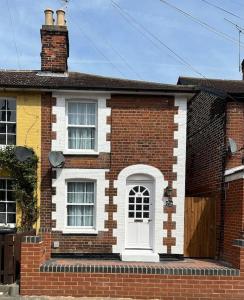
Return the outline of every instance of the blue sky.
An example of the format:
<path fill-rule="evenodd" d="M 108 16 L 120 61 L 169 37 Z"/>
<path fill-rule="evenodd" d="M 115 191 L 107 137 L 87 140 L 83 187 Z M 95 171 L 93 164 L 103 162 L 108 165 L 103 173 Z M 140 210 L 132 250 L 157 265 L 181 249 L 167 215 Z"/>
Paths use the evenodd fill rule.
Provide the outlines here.
<path fill-rule="evenodd" d="M 69 0 L 67 17 L 70 40 L 70 47 L 69 70 L 100 75 L 169 83 L 176 83 L 178 75 L 200 77 L 193 70 L 183 65 L 164 47 L 157 41 L 151 42 L 142 34 L 120 15 L 119 11 L 112 6 L 110 0 Z M 238 43 L 227 40 L 204 28 L 158 0 L 114 0 L 140 24 L 183 58 L 199 72 L 206 77 L 228 79 L 241 79 L 238 67 Z M 0 69 L 40 69 L 40 28 L 44 21 L 44 9 L 49 7 L 55 10 L 62 6 L 62 0 L 0 0 L 0 15 L 1 21 L 0 38 L 1 42 L 0 51 Z M 167 0 L 167 1 L 222 32 L 238 40 L 238 32 L 233 26 L 223 19 L 226 18 L 244 27 L 244 2 L 240 0 L 207 0 L 239 16 L 240 18 L 231 15 L 210 6 L 201 0 Z M 240 57 L 244 58 L 243 45 Z M 242 38 L 244 46 L 244 34 Z"/>

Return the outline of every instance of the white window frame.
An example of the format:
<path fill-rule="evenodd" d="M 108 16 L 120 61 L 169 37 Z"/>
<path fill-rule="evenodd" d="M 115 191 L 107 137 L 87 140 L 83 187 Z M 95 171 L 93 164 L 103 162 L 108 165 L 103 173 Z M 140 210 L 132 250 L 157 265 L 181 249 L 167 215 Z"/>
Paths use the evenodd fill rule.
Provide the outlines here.
<path fill-rule="evenodd" d="M 97 213 L 96 208 L 97 196 L 96 187 L 97 185 L 96 180 L 82 179 L 70 179 L 66 180 L 65 184 L 66 196 L 66 201 L 65 220 L 65 228 L 68 230 L 75 231 L 80 230 L 80 231 L 84 230 L 88 230 L 95 231 L 96 229 L 96 217 Z M 76 203 L 75 204 L 71 203 L 68 203 L 68 183 L 70 183 L 71 182 L 82 182 L 80 183 L 87 182 L 92 182 L 94 185 L 94 191 L 93 216 L 93 226 L 69 226 L 68 223 L 68 213 L 67 215 L 68 210 L 68 206 L 71 205 L 83 206 L 86 205 L 86 204 Z M 91 204 L 87 204 L 88 205 L 91 206 Z"/>
<path fill-rule="evenodd" d="M 0 124 L 6 124 L 6 128 L 8 124 L 14 124 L 16 125 L 15 138 L 15 144 L 10 144 L 4 143 L 6 144 L 0 144 L 0 148 L 5 148 L 7 146 L 15 146 L 17 143 L 17 99 L 13 97 L 0 97 L 0 100 L 6 100 L 15 101 L 16 107 L 15 112 L 16 118 L 15 122 L 9 121 L 5 120 L 7 121 L 0 121 Z M 7 129 L 6 129 L 5 136 L 5 142 L 7 138 Z M 11 134 L 9 135 L 13 135 L 15 134 Z"/>
<path fill-rule="evenodd" d="M 72 154 L 98 154 L 98 105 L 97 100 L 86 99 L 78 98 L 69 98 L 65 100 L 65 108 L 66 128 L 65 147 L 65 153 Z M 95 126 L 93 125 L 69 125 L 68 118 L 68 105 L 69 103 L 73 103 L 75 102 L 87 104 L 85 103 L 94 103 L 95 105 L 95 116 L 96 114 L 95 121 Z M 69 145 L 68 136 L 68 128 L 70 127 L 83 128 L 95 128 L 95 136 L 94 149 L 70 149 L 68 143 Z"/>
<path fill-rule="evenodd" d="M 16 200 L 14 201 L 6 201 L 6 198 L 5 201 L 1 201 L 1 203 L 15 203 L 16 207 L 15 216 L 15 223 L 0 223 L 0 226 L 5 227 L 14 228 L 16 227 L 17 215 L 17 205 Z M 1 177 L 0 180 L 14 180 L 11 178 L 5 177 Z M 5 190 L 5 198 L 6 196 L 6 192 L 9 191 L 14 191 L 12 190 L 5 189 L 4 192 Z M 7 213 L 8 212 L 5 212 L 5 216 Z M 2 211 L 1 213 L 3 213 Z"/>
<path fill-rule="evenodd" d="M 55 227 L 52 228 L 52 231 L 60 231 L 64 234 L 92 234 L 96 235 L 100 231 L 109 231 L 105 226 L 105 222 L 108 218 L 108 213 L 105 209 L 106 204 L 109 204 L 109 198 L 106 194 L 106 189 L 109 188 L 109 180 L 106 179 L 106 173 L 110 170 L 106 169 L 80 169 L 58 168 L 56 170 L 57 178 L 52 180 L 52 187 L 56 188 L 56 194 L 52 196 L 52 203 L 56 205 L 56 211 L 52 213 L 52 220 L 55 221 Z M 95 197 L 94 228 L 71 228 L 66 226 L 66 200 L 67 188 L 66 181 L 95 181 L 95 187 L 96 195 Z"/>

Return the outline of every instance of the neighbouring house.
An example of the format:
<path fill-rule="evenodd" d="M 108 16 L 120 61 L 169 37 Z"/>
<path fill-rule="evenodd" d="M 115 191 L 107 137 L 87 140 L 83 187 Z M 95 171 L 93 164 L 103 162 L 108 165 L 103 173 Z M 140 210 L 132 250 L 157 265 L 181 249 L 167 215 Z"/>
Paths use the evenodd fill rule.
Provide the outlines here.
<path fill-rule="evenodd" d="M 25 91 L 22 89 L 15 89 L 15 72 L 10 71 L 8 72 L 0 71 L 0 146 L 2 150 L 7 146 L 18 146 L 32 148 L 39 158 L 41 155 L 41 93 L 38 91 Z M 17 205 L 16 209 L 16 203 L 12 187 L 13 180 L 9 177 L 9 173 L 4 169 L 0 169 L 0 233 L 2 229 L 19 227 L 21 222 L 21 211 Z M 37 199 L 39 206 L 40 200 L 40 189 L 41 169 L 39 164 L 37 173 L 38 176 Z M 9 85 L 14 87 L 10 89 L 6 89 L 1 83 L 9 80 Z"/>
<path fill-rule="evenodd" d="M 201 91 L 188 102 L 187 143 L 186 186 L 186 195 L 194 197 L 206 197 L 215 214 L 209 224 L 213 227 L 206 231 L 207 235 L 205 241 L 209 242 L 203 251 L 213 257 L 215 256 L 231 263 L 235 264 L 239 257 L 239 249 L 233 245 L 239 244 L 244 245 L 243 235 L 244 225 L 244 80 L 228 80 L 206 79 L 180 77 L 177 84 L 189 85 L 198 87 Z"/>

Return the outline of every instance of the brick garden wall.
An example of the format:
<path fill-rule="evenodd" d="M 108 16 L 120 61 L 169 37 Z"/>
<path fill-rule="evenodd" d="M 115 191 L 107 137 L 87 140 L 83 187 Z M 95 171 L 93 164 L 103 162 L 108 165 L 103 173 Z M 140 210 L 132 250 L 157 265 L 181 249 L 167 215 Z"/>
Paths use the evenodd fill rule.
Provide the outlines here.
<path fill-rule="evenodd" d="M 244 248 L 241 248 L 239 258 L 241 262 L 241 270 L 240 275 L 224 276 L 214 275 L 210 276 L 206 275 L 171 275 L 151 274 L 109 273 L 98 273 L 94 271 L 85 273 L 73 272 L 67 272 L 59 270 L 52 272 L 48 272 L 40 271 L 41 264 L 50 257 L 50 251 L 46 248 L 50 247 L 50 243 L 45 241 L 40 241 L 38 236 L 31 238 L 26 238 L 22 245 L 22 256 L 20 288 L 21 295 L 50 296 L 98 297 L 112 297 L 123 298 L 146 299 L 181 300 L 201 300 L 206 299 L 210 300 L 218 299 L 225 300 L 229 299 L 236 300 L 242 300 L 244 297 L 244 274 L 243 270 L 244 258 Z M 47 232 L 44 238 L 50 240 Z"/>
<path fill-rule="evenodd" d="M 171 184 L 176 179 L 176 175 L 173 171 L 173 166 L 176 162 L 176 158 L 173 155 L 173 148 L 177 146 L 177 142 L 174 139 L 174 131 L 178 128 L 174 123 L 174 117 L 179 108 L 174 106 L 174 97 L 142 96 L 112 96 L 107 105 L 111 107 L 111 116 L 107 121 L 111 126 L 111 134 L 107 137 L 111 142 L 111 153 L 101 153 L 97 156 L 85 156 L 65 155 L 65 168 L 78 168 L 107 169 L 111 170 L 106 175 L 110 183 L 110 188 L 105 192 L 109 197 L 109 204 L 104 208 L 108 214 L 108 220 L 105 220 L 105 227 L 108 231 L 100 232 L 96 235 L 78 235 L 80 234 L 64 235 L 58 231 L 52 232 L 52 241 L 60 241 L 60 247 L 52 252 L 112 253 L 112 245 L 116 243 L 116 239 L 113 235 L 113 230 L 117 225 L 113 215 L 117 211 L 117 207 L 113 202 L 113 196 L 117 194 L 113 184 L 121 170 L 126 167 L 135 164 L 147 164 L 158 168 L 164 175 L 166 180 Z M 52 205 L 52 193 L 56 193 L 51 188 L 51 177 L 56 175 L 51 173 L 51 169 L 48 160 L 48 152 L 51 151 L 51 137 L 55 140 L 55 135 L 52 131 L 50 120 L 55 120 L 55 115 L 52 115 L 52 105 L 55 105 L 55 99 L 52 99 L 50 94 L 43 95 L 42 122 L 42 190 L 41 223 L 41 228 L 48 228 L 55 227 L 51 220 L 51 210 L 55 211 L 55 205 Z M 165 245 L 170 244 L 169 247 L 175 243 L 174 237 L 170 237 L 164 241 Z M 174 224 L 169 229 L 165 223 L 165 229 L 171 233 L 171 228 Z"/>

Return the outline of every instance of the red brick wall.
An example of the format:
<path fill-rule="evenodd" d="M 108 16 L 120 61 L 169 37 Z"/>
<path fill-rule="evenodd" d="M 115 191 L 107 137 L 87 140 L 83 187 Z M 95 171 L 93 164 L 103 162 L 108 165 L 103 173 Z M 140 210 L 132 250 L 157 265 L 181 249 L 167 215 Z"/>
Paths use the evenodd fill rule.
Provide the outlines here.
<path fill-rule="evenodd" d="M 238 149 L 244 147 L 244 103 L 240 102 L 229 102 L 227 105 L 227 110 L 226 131 L 226 136 L 234 139 L 237 144 Z M 239 152 L 235 154 L 227 159 L 226 169 L 228 169 L 239 166 L 242 164 L 242 156 L 244 159 L 244 151 L 239 151 Z"/>
<path fill-rule="evenodd" d="M 244 229 L 244 179 L 240 179 L 228 183 L 227 182 L 225 186 L 226 192 L 225 208 L 225 212 L 224 216 L 225 218 L 224 239 L 224 259 L 229 262 L 238 267 L 239 261 L 239 253 L 240 249 L 233 246 L 233 241 L 241 237 L 241 233 Z"/>
<path fill-rule="evenodd" d="M 177 146 L 174 140 L 174 131 L 177 130 L 177 126 L 174 122 L 174 115 L 178 112 L 178 108 L 174 106 L 174 98 L 158 96 L 129 96 L 113 95 L 109 103 L 112 109 L 111 118 L 111 162 L 110 171 L 108 175 L 110 182 L 111 189 L 109 192 L 109 203 L 113 206 L 113 193 L 117 192 L 112 190 L 114 180 L 117 180 L 118 174 L 125 168 L 131 165 L 138 164 L 144 164 L 153 166 L 157 168 L 164 174 L 165 178 L 172 187 L 172 182 L 176 179 L 176 175 L 173 171 L 173 164 L 176 163 L 176 157 L 173 156 L 173 148 Z M 164 239 L 164 245 L 168 246 L 168 253 L 170 253 L 171 247 L 175 242 L 174 237 L 169 236 L 169 239 Z M 113 220 L 113 211 L 109 212 L 109 222 Z M 112 235 L 112 229 L 110 226 L 109 230 Z"/>
<path fill-rule="evenodd" d="M 69 49 L 68 32 L 66 27 L 56 26 L 48 26 L 44 25 L 41 30 L 41 41 L 42 45 L 41 58 L 41 71 L 58 72 L 64 72 L 68 70 L 67 61 L 69 54 Z"/>
<path fill-rule="evenodd" d="M 45 259 L 45 243 L 41 242 L 36 244 L 22 243 L 22 258 L 20 288 L 21 295 L 50 296 L 96 297 L 111 297 L 122 298 L 145 299 L 182 300 L 201 300 L 205 299 L 212 300 L 218 299 L 225 300 L 242 300 L 244 297 L 244 275 L 243 264 L 240 276 L 199 276 L 194 275 L 190 276 L 182 275 L 183 276 L 169 275 L 143 274 L 99 273 L 76 273 L 54 272 L 40 272 L 40 266 Z M 244 249 L 241 249 L 240 258 L 244 264 Z"/>
<path fill-rule="evenodd" d="M 186 196 L 205 197 L 212 197 L 216 204 L 216 255 L 221 255 L 223 244 L 223 237 L 224 221 L 223 216 L 224 210 L 223 201 L 224 197 L 223 192 L 223 177 L 225 166 L 225 115 L 226 99 L 223 99 L 216 95 L 206 92 L 202 92 L 195 96 L 188 105 L 187 140 L 186 184 Z"/>
<path fill-rule="evenodd" d="M 107 121 L 111 124 L 111 135 L 108 137 L 111 141 L 111 153 L 100 153 L 98 157 L 88 156 L 66 156 L 65 168 L 100 168 L 111 169 L 106 176 L 110 183 L 110 188 L 105 192 L 109 197 L 109 204 L 105 208 L 108 213 L 108 220 L 105 221 L 105 228 L 109 228 L 107 232 L 99 232 L 98 236 L 80 235 L 75 234 L 69 235 L 64 235 L 60 232 L 52 232 L 52 241 L 60 241 L 60 248 L 51 250 L 55 252 L 112 253 L 112 245 L 116 243 L 116 239 L 113 236 L 113 230 L 117 225 L 112 213 L 117 211 L 117 207 L 113 203 L 113 196 L 117 194 L 113 184 L 121 170 L 129 165 L 138 164 L 148 164 L 159 168 L 171 185 L 176 176 L 173 170 L 173 164 L 176 163 L 176 159 L 173 155 L 173 149 L 176 145 L 174 138 L 174 130 L 178 129 L 174 122 L 174 116 L 177 112 L 178 108 L 174 106 L 174 97 L 144 96 L 113 96 L 108 101 L 108 105 L 112 107 L 111 116 Z M 42 142 L 43 146 L 42 153 L 42 194 L 41 217 L 41 227 L 51 227 L 51 211 L 55 210 L 55 206 L 51 202 L 51 169 L 47 159 L 48 153 L 51 149 L 51 125 L 47 124 L 47 120 L 56 119 L 52 114 L 52 106 L 51 102 L 55 103 L 50 96 L 45 95 L 43 98 L 42 119 Z M 170 252 L 170 246 L 174 244 L 174 236 L 164 242 L 168 247 L 168 252 Z"/>

